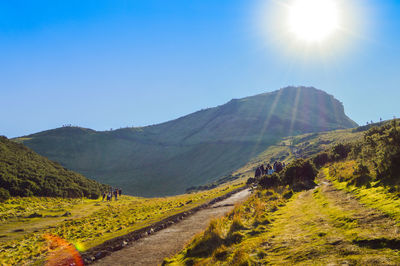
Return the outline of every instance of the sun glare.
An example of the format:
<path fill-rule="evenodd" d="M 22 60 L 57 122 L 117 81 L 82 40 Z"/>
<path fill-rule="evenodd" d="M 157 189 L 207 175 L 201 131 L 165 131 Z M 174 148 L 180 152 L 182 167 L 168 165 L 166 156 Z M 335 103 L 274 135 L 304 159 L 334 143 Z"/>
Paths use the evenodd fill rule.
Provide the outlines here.
<path fill-rule="evenodd" d="M 308 42 L 320 42 L 326 39 L 334 33 L 338 29 L 339 23 L 339 16 L 337 6 L 333 0 L 294 0 L 289 7 L 288 19 L 289 29 L 291 33 L 295 34 L 298 39 Z"/>

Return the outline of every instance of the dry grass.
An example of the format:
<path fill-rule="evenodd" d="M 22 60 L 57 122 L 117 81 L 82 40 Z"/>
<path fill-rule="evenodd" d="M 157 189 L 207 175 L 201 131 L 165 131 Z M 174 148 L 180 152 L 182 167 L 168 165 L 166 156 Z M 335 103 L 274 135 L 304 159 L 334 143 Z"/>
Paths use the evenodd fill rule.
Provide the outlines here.
<path fill-rule="evenodd" d="M 237 188 L 240 182 L 219 187 L 212 190 L 195 193 L 162 198 L 142 198 L 123 196 L 116 201 L 105 202 L 83 199 L 76 200 L 47 198 L 14 198 L 0 205 L 0 217 L 3 217 L 3 222 L 0 226 L 0 262 L 6 265 L 12 265 L 25 263 L 30 264 L 44 261 L 49 253 L 48 242 L 43 235 L 53 235 L 70 243 L 80 251 L 82 251 L 102 243 L 107 240 L 141 228 L 177 213 L 187 210 L 204 203 L 211 199 L 225 194 Z M 25 218 L 34 213 L 39 214 L 43 217 L 31 218 Z M 69 217 L 60 217 L 68 210 L 73 215 Z M 53 217 L 45 217 L 47 213 L 57 214 Z M 20 232 L 13 232 L 19 229 L 25 229 Z"/>

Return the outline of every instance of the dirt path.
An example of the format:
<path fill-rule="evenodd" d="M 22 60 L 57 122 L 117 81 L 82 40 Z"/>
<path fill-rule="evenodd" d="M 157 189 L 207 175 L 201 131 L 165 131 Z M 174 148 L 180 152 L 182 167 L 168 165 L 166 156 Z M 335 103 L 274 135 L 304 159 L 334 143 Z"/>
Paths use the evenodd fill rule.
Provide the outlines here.
<path fill-rule="evenodd" d="M 247 189 L 237 193 L 226 199 L 215 204 L 208 208 L 201 210 L 179 222 L 167 228 L 140 240 L 134 242 L 122 250 L 117 251 L 106 257 L 97 261 L 94 265 L 157 265 L 161 264 L 164 258 L 171 256 L 181 250 L 196 234 L 205 230 L 212 219 L 217 217 L 221 217 L 233 209 L 235 204 L 242 202 L 250 195 L 250 191 Z"/>

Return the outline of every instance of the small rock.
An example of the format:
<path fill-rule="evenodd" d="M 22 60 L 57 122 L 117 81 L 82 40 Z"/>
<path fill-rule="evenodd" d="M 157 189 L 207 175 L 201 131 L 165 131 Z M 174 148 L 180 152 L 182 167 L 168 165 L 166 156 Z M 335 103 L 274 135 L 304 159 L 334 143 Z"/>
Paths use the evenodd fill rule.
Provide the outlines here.
<path fill-rule="evenodd" d="M 103 257 L 104 257 L 104 256 L 103 252 L 100 252 L 96 253 L 94 257 L 96 258 L 94 259 L 99 259 Z"/>
<path fill-rule="evenodd" d="M 68 211 L 66 212 L 61 216 L 63 217 L 67 217 L 73 215 Z"/>
<path fill-rule="evenodd" d="M 35 212 L 36 213 L 34 213 L 30 215 L 26 217 L 28 218 L 37 218 L 41 217 L 39 218 L 43 217 L 43 215 Z"/>

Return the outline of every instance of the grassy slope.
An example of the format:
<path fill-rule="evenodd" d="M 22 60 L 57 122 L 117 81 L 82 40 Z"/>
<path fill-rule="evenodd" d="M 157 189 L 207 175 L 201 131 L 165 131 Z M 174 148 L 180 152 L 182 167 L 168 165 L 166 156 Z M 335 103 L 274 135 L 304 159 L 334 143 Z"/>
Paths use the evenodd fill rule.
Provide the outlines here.
<path fill-rule="evenodd" d="M 355 123 L 345 116 L 342 104 L 331 96 L 321 91 L 311 88 L 286 88 L 278 91 L 230 101 L 226 104 L 194 113 L 166 123 L 140 128 L 128 128 L 105 132 L 100 132 L 79 128 L 60 128 L 39 133 L 17 139 L 33 149 L 40 154 L 59 162 L 68 168 L 100 181 L 116 186 L 125 186 L 128 193 L 144 196 L 165 195 L 183 193 L 186 188 L 211 182 L 242 166 L 259 153 L 285 136 L 303 133 L 353 127 Z"/>
<path fill-rule="evenodd" d="M 212 223 L 205 233 L 199 235 L 182 251 L 171 259 L 166 259 L 164 264 L 178 265 L 196 263 L 203 265 L 294 264 L 393 264 L 400 264 L 400 249 L 399 213 L 395 214 L 382 208 L 377 210 L 365 206 L 359 202 L 365 200 L 378 206 L 377 202 L 359 194 L 357 199 L 353 196 L 335 188 L 324 179 L 324 169 L 319 178 L 320 186 L 315 189 L 298 193 L 287 201 L 282 197 L 282 193 L 270 195 L 270 191 L 261 191 L 256 193 L 245 203 L 237 208 L 228 216 Z M 386 193 L 370 191 L 364 194 L 373 194 L 377 197 L 387 197 Z M 212 237 L 217 244 L 204 246 Z M 202 250 L 198 254 L 192 250 Z M 236 232 L 234 238 L 232 232 Z M 223 239 L 216 242 L 215 239 Z"/>
<path fill-rule="evenodd" d="M 241 185 L 241 180 L 237 182 L 225 185 L 212 190 L 196 193 L 164 198 L 142 198 L 123 196 L 118 201 L 102 202 L 98 200 L 79 199 L 71 199 L 67 200 L 52 198 L 13 198 L 0 205 L 0 217 L 1 221 L 0 230 L 0 259 L 2 263 L 13 265 L 21 263 L 29 264 L 43 261 L 49 254 L 51 245 L 45 235 L 55 235 L 71 243 L 80 251 L 93 247 L 107 240 L 141 228 L 172 215 L 187 210 L 204 203 L 209 200 L 227 193 Z M 26 218 L 32 214 L 38 214 L 44 216 L 36 218 Z M 65 217 L 60 216 L 67 211 L 71 212 L 71 217 Z M 25 229 L 21 232 L 14 232 L 19 229 Z"/>
<path fill-rule="evenodd" d="M 306 158 L 313 155 L 330 148 L 339 143 L 350 143 L 361 139 L 363 135 L 363 131 L 357 131 L 353 129 L 347 129 L 343 130 L 339 130 L 316 133 L 312 133 L 289 137 L 284 138 L 284 139 L 276 144 L 269 147 L 232 174 L 245 173 L 249 176 L 254 175 L 254 171 L 260 164 L 264 164 L 272 163 L 277 160 L 289 163 L 297 158 Z"/>
<path fill-rule="evenodd" d="M 84 197 L 97 198 L 103 190 L 107 189 L 107 186 L 101 184 L 93 180 L 88 179 L 79 174 L 66 169 L 59 164 L 51 161 L 44 157 L 39 155 L 30 149 L 21 144 L 11 141 L 4 137 L 0 137 L 0 188 L 7 190 L 11 196 L 42 196 L 65 197 Z"/>

